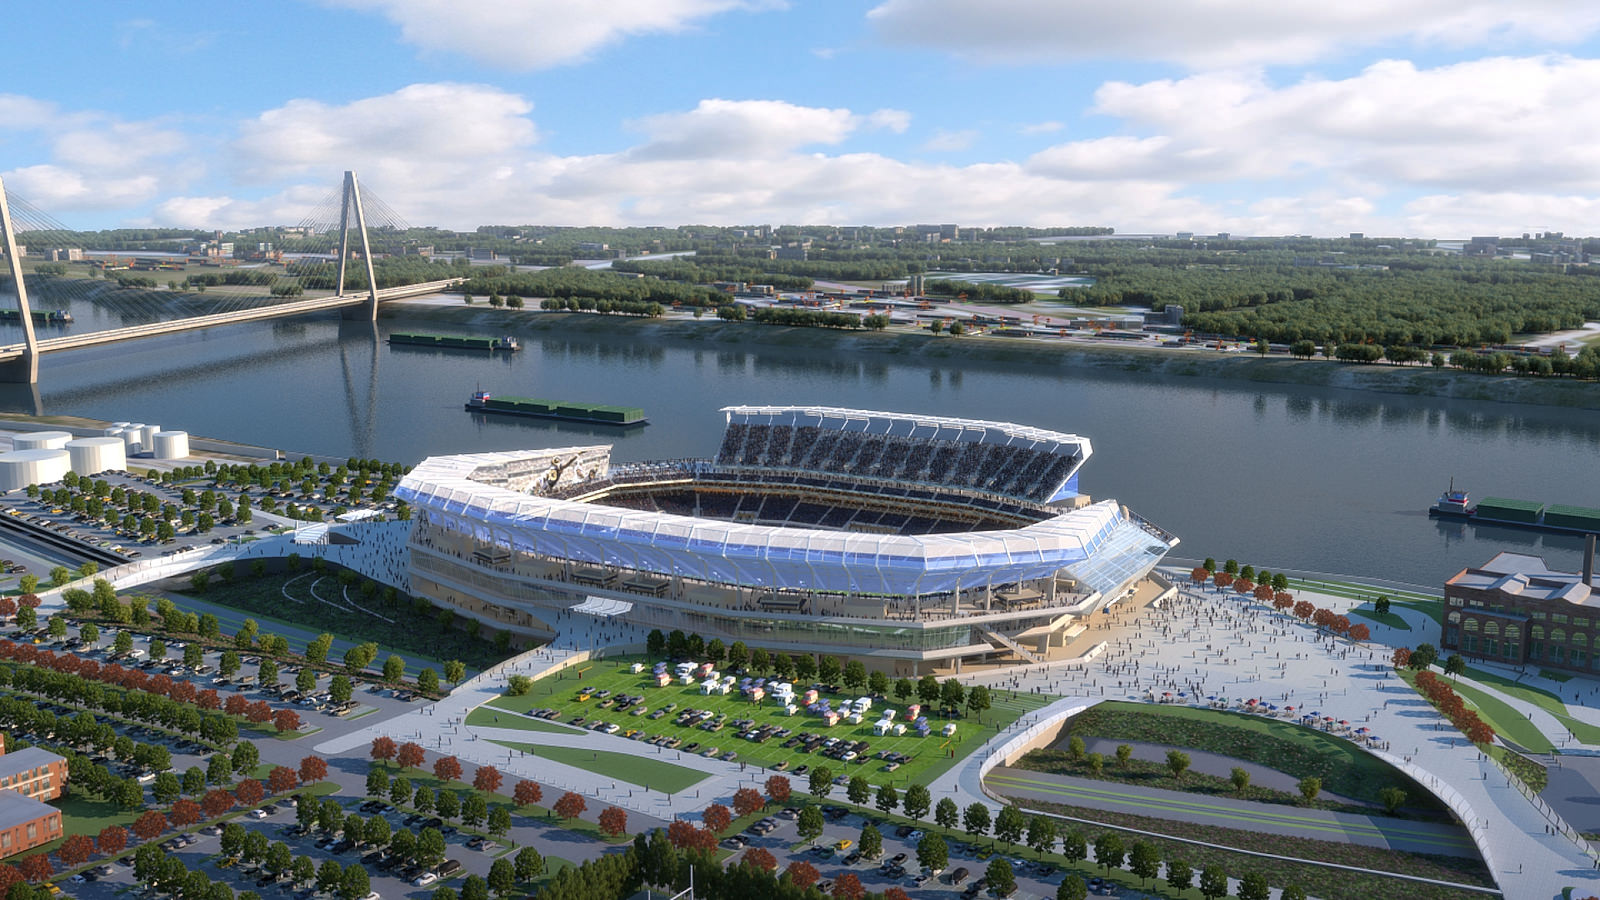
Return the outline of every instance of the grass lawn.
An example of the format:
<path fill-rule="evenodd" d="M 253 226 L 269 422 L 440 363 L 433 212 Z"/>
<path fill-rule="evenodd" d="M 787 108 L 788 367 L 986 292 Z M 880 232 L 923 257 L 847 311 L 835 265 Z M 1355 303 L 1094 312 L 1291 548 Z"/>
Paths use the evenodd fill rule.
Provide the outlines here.
<path fill-rule="evenodd" d="M 576 734 L 579 730 L 560 724 L 508 712 L 503 715 L 497 713 L 501 700 L 521 698 L 501 698 L 472 710 L 468 715 L 466 721 L 467 725 L 505 728 L 550 733 Z"/>
<path fill-rule="evenodd" d="M 632 662 L 650 662 L 640 656 L 610 658 L 541 678 L 526 695 L 500 697 L 486 705 L 516 713 L 547 707 L 558 710 L 560 723 L 578 716 L 620 725 L 620 736 L 636 730 L 641 740 L 661 734 L 682 739 L 684 748 L 697 742 L 695 753 L 709 747 L 738 751 L 738 761 L 770 769 L 783 763 L 792 777 L 801 766 L 826 766 L 837 774 L 860 775 L 875 785 L 891 784 L 900 790 L 911 783 L 926 783 L 957 764 L 996 730 L 1055 699 L 1049 696 L 992 691 L 992 708 L 984 713 L 982 722 L 970 717 L 954 719 L 958 730 L 950 740 L 937 735 L 946 720 L 929 716 L 935 733 L 923 739 L 911 731 L 902 736 L 874 736 L 871 724 L 885 706 L 899 710 L 904 721 L 905 705 L 892 700 L 876 701 L 861 725 L 838 724 L 829 730 L 819 719 L 803 712 L 790 718 L 772 700 L 757 706 L 737 694 L 703 696 L 697 684 L 656 687 L 648 672 L 632 674 Z M 794 731 L 869 742 L 869 752 L 851 764 L 780 745 L 787 739 L 775 738 L 759 744 L 744 739 L 727 727 L 717 732 L 673 724 L 677 714 L 689 709 L 725 714 L 729 720 L 752 718 L 758 725 L 775 724 Z M 601 708 L 602 699 L 593 696 L 584 703 L 577 699 L 580 686 L 619 694 L 642 695 L 651 714 L 674 703 L 677 710 L 659 719 Z M 884 751 L 901 752 L 913 758 L 891 774 L 874 754 Z M 860 695 L 848 692 L 829 696 L 835 703 Z M 651 752 L 656 748 L 641 744 L 640 755 Z"/>
<path fill-rule="evenodd" d="M 1566 715 L 1567 711 L 1565 704 L 1559 697 L 1546 691 L 1476 668 L 1468 667 L 1464 674 L 1472 680 L 1488 686 L 1517 699 L 1527 702 L 1555 715 Z"/>
<path fill-rule="evenodd" d="M 1425 807 L 1433 796 L 1392 767 L 1343 738 L 1281 720 L 1225 711 L 1110 701 L 1078 714 L 1071 722 L 1068 736 L 1098 737 L 1116 740 L 1134 740 L 1205 751 L 1263 765 L 1297 778 L 1321 777 L 1325 791 L 1354 799 L 1379 802 L 1378 794 L 1385 786 L 1396 785 L 1405 790 L 1412 804 Z"/>
<path fill-rule="evenodd" d="M 1350 616 L 1362 618 L 1404 631 L 1410 631 L 1411 627 L 1404 619 L 1391 611 L 1380 615 L 1370 608 L 1364 607 L 1350 610 Z"/>
<path fill-rule="evenodd" d="M 600 832 L 597 823 L 582 818 L 563 820 L 556 818 L 552 810 L 542 805 L 516 806 L 508 795 L 515 785 L 515 779 L 507 778 L 502 787 L 507 793 L 483 793 L 463 782 L 445 782 L 424 769 L 401 769 L 390 762 L 385 767 L 391 776 L 404 775 L 415 789 L 425 787 L 435 791 L 445 787 L 463 799 L 471 793 L 481 793 L 485 798 L 491 811 L 497 806 L 504 807 L 516 818 L 539 821 L 606 843 L 621 843 L 632 839 L 630 835 L 613 838 Z M 553 805 L 560 795 L 543 796 L 545 803 Z"/>
<path fill-rule="evenodd" d="M 199 599 L 247 612 L 254 617 L 292 623 L 297 627 L 313 631 L 325 631 L 352 642 L 376 641 L 382 648 L 404 654 L 412 661 L 426 660 L 439 668 L 445 660 L 459 659 L 472 668 L 483 669 L 511 655 L 510 651 L 502 652 L 490 640 L 475 638 L 462 629 L 437 627 L 432 621 L 420 622 L 403 596 L 399 607 L 386 607 L 381 599 L 361 600 L 361 604 L 396 619 L 390 623 L 353 610 L 336 607 L 310 599 L 309 585 L 321 577 L 318 594 L 331 598 L 339 596 L 343 587 L 330 575 L 324 576 L 308 573 L 270 573 L 257 578 L 241 574 L 228 583 L 214 577 L 203 592 L 192 595 Z M 303 602 L 290 601 L 283 593 L 286 583 L 298 578 L 288 594 Z"/>
<path fill-rule="evenodd" d="M 70 793 L 49 804 L 62 812 L 63 837 L 79 834 L 95 837 L 104 828 L 113 825 L 129 827 L 140 811 L 129 812 L 122 809 L 114 802 L 91 799 L 81 795 Z"/>
<path fill-rule="evenodd" d="M 1498 698 L 1472 686 L 1457 682 L 1452 685 L 1455 690 L 1497 734 L 1533 753 L 1551 753 L 1555 748 L 1550 740 L 1523 715 Z M 1401 677 L 1414 687 L 1415 673 L 1409 669 L 1400 671 Z"/>
<path fill-rule="evenodd" d="M 647 757 L 610 751 L 598 751 L 575 748 L 522 744 L 504 741 L 491 741 L 512 750 L 522 751 L 621 781 L 671 793 L 676 793 L 709 777 L 707 773 Z"/>

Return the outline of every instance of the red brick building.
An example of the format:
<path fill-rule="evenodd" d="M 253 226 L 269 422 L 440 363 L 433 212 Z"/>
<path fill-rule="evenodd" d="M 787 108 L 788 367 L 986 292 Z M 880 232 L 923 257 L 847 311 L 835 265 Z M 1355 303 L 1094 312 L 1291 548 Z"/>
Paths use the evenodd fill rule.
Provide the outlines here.
<path fill-rule="evenodd" d="M 10 753 L 5 752 L 3 736 L 0 736 L 0 858 L 20 853 L 60 838 L 63 833 L 61 812 L 45 802 L 61 795 L 67 776 L 67 763 L 63 757 L 39 748 L 28 748 Z"/>

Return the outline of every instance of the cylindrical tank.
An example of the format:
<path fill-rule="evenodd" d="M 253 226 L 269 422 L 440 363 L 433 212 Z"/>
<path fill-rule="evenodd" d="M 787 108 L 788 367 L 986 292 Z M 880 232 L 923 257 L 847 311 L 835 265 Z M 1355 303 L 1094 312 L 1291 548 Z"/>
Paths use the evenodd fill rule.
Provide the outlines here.
<path fill-rule="evenodd" d="M 70 468 L 70 456 L 68 451 L 63 449 L 31 449 L 0 454 L 0 491 L 11 491 L 20 489 L 32 484 L 47 484 L 59 481 Z"/>
<path fill-rule="evenodd" d="M 83 438 L 71 441 L 66 444 L 72 471 L 81 476 L 90 476 L 109 470 L 121 470 L 126 468 L 126 459 L 124 442 L 118 436 Z"/>
<path fill-rule="evenodd" d="M 39 431 L 14 434 L 12 445 L 14 450 L 43 449 L 63 449 L 73 437 L 70 433 L 61 431 Z"/>
<path fill-rule="evenodd" d="M 106 436 L 121 435 L 124 430 L 125 426 L 112 425 L 102 429 L 102 435 Z"/>
<path fill-rule="evenodd" d="M 160 431 L 153 434 L 153 445 L 155 458 L 167 460 L 174 459 L 184 459 L 189 456 L 188 435 L 185 431 Z"/>
<path fill-rule="evenodd" d="M 124 429 L 130 426 L 132 423 L 125 421 L 120 421 L 111 423 L 111 427 L 120 428 Z"/>
<path fill-rule="evenodd" d="M 140 427 L 140 436 L 139 441 L 145 450 L 150 452 L 154 447 L 154 435 L 162 430 L 160 425 L 145 424 Z"/>
<path fill-rule="evenodd" d="M 127 426 L 121 436 L 125 444 L 126 454 L 131 455 L 138 452 L 142 449 L 141 442 L 143 423 L 135 423 Z"/>

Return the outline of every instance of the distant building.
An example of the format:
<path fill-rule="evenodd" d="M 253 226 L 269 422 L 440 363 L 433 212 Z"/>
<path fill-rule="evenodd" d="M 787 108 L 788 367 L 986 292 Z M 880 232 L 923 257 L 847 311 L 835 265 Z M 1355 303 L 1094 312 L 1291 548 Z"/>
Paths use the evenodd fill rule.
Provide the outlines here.
<path fill-rule="evenodd" d="M 469 260 L 480 261 L 492 261 L 498 258 L 496 252 L 491 249 L 468 249 L 465 254 Z"/>
<path fill-rule="evenodd" d="M 608 243 L 598 242 L 586 242 L 577 242 L 574 248 L 577 253 L 600 253 L 610 250 Z"/>
<path fill-rule="evenodd" d="M 1358 232 L 1350 232 L 1349 235 L 1349 240 L 1364 240 L 1364 233 Z"/>
<path fill-rule="evenodd" d="M 1476 236 L 1463 246 L 1462 254 L 1467 256 L 1494 257 L 1498 251 L 1499 238 L 1495 236 Z"/>
<path fill-rule="evenodd" d="M 84 257 L 82 249 L 77 248 L 57 248 L 45 252 L 45 257 L 48 261 L 57 262 L 76 262 L 83 261 Z"/>
<path fill-rule="evenodd" d="M 808 250 L 803 246 L 787 246 L 778 248 L 774 251 L 773 258 L 779 260 L 794 260 L 803 261 L 807 259 L 808 255 Z"/>
<path fill-rule="evenodd" d="M 1600 596 L 1593 589 L 1593 543 L 1585 556 L 1585 573 L 1551 571 L 1540 556 L 1502 552 L 1482 566 L 1464 569 L 1444 583 L 1446 612 L 1440 647 L 1466 657 L 1516 665 L 1528 664 L 1593 673 L 1600 660 L 1594 645 L 1600 638 Z"/>

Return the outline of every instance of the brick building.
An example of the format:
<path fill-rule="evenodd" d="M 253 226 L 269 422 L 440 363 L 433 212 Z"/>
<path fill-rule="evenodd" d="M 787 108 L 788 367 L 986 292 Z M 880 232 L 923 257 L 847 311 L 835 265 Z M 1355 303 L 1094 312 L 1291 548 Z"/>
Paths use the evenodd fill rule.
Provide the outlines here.
<path fill-rule="evenodd" d="M 1464 569 L 1444 583 L 1446 610 L 1441 647 L 1468 657 L 1515 665 L 1528 664 L 1589 673 L 1600 672 L 1600 656 L 1595 647 L 1600 635 L 1600 593 L 1593 589 L 1592 538 L 1583 574 L 1551 571 L 1540 557 L 1502 552 L 1481 566 Z"/>
<path fill-rule="evenodd" d="M 45 802 L 61 795 L 67 776 L 67 763 L 63 757 L 39 748 L 29 748 L 9 753 L 5 751 L 3 736 L 0 736 L 0 857 L 7 857 L 53 841 L 62 836 L 62 813 Z"/>

